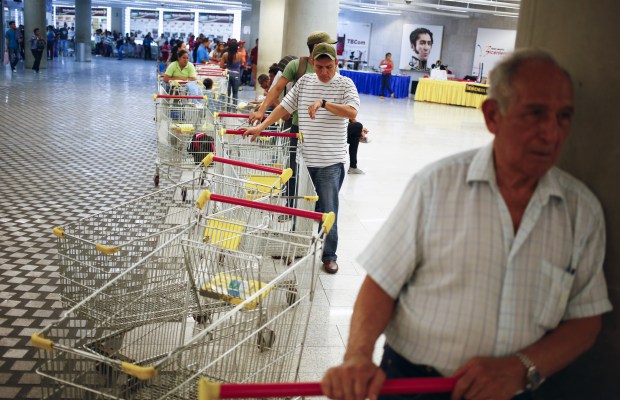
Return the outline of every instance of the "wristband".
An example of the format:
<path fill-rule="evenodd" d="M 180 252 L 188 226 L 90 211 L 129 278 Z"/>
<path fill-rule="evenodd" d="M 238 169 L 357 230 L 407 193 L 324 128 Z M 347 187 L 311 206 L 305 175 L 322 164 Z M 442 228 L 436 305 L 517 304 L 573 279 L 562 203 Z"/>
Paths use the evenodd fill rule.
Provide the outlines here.
<path fill-rule="evenodd" d="M 322 99 L 322 102 L 321 107 L 324 108 L 325 108 L 326 104 L 326 100 L 324 99 Z"/>

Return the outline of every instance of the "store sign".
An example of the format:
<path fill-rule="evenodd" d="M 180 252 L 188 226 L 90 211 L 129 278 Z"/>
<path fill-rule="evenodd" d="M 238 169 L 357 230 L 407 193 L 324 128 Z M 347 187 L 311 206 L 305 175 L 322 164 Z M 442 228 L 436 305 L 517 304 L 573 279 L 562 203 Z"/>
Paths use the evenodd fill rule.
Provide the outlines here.
<path fill-rule="evenodd" d="M 203 13 L 199 13 L 199 23 L 222 23 L 229 24 L 233 23 L 234 18 L 234 14 L 217 14 Z"/>
<path fill-rule="evenodd" d="M 130 19 L 153 19 L 158 20 L 159 18 L 159 11 L 145 10 L 131 10 L 130 17 Z"/>
<path fill-rule="evenodd" d="M 346 23 L 338 24 L 337 45 L 336 43 L 337 54 L 339 59 L 345 62 L 362 61 L 368 61 L 369 46 L 371 31 L 371 23 L 354 23 L 350 22 Z"/>
<path fill-rule="evenodd" d="M 484 95 L 486 96 L 488 92 L 488 87 L 486 86 L 477 85 L 473 84 L 466 84 L 466 86 L 465 91 L 469 93 L 474 93 Z"/>
<path fill-rule="evenodd" d="M 59 16 L 71 16 L 75 15 L 75 9 L 72 7 L 56 7 L 56 15 Z"/>
<path fill-rule="evenodd" d="M 106 17 L 107 15 L 107 9 L 105 8 L 92 8 L 92 16 L 97 17 Z"/>
<path fill-rule="evenodd" d="M 193 13 L 179 12 L 170 12 L 164 11 L 163 19 L 165 21 L 163 22 L 181 21 L 191 21 L 193 22 L 195 18 L 195 14 Z"/>
<path fill-rule="evenodd" d="M 492 29 L 482 28 L 478 28 L 475 51 L 472 68 L 472 75 L 481 77 L 488 76 L 488 73 L 503 56 L 513 51 L 515 46 L 516 34 L 515 30 Z"/>

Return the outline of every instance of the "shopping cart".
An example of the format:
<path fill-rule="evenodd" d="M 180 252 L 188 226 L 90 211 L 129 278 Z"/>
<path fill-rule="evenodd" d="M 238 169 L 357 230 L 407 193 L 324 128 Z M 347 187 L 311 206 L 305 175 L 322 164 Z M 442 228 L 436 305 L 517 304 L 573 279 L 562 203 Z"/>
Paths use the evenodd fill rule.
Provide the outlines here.
<path fill-rule="evenodd" d="M 215 151 L 218 156 L 224 157 L 261 165 L 266 165 L 276 167 L 284 167 L 289 166 L 290 154 L 294 149 L 291 145 L 291 139 L 294 138 L 302 139 L 301 134 L 272 131 L 267 131 L 261 132 L 260 136 L 253 142 L 249 137 L 244 138 L 242 130 L 221 129 L 215 139 Z"/>
<path fill-rule="evenodd" d="M 324 396 L 320 382 L 274 383 L 266 383 L 224 384 L 210 381 L 202 377 L 199 384 L 199 393 L 198 400 L 213 400 L 239 398 L 283 398 Z M 381 395 L 435 393 L 447 393 L 452 392 L 456 384 L 457 378 L 402 378 L 398 379 L 389 379 L 385 381 L 380 391 Z"/>
<path fill-rule="evenodd" d="M 318 267 L 317 258 L 322 249 L 322 242 L 336 218 L 333 213 L 321 214 L 203 192 L 198 201 L 199 207 L 204 210 L 214 201 L 236 205 L 217 215 L 204 212 L 192 227 L 169 240 L 130 269 L 120 274 L 54 323 L 31 338 L 45 360 L 36 373 L 42 375 L 43 398 L 82 398 L 93 397 L 150 399 L 197 398 L 198 377 L 205 376 L 221 381 L 288 381 L 298 368 L 309 318 Z M 278 215 L 291 214 L 308 221 L 308 234 L 278 229 Z M 98 320 L 83 320 L 77 308 L 88 304 L 107 303 L 106 318 Z M 263 255 L 274 248 L 279 248 L 285 256 L 305 255 L 290 267 Z M 317 221 L 323 221 L 323 228 L 317 232 L 313 227 Z M 122 298 L 115 295 L 123 290 L 127 291 Z"/>
<path fill-rule="evenodd" d="M 216 156 L 212 153 L 208 153 L 201 162 L 202 167 L 207 168 L 215 162 L 219 165 L 222 174 L 217 174 L 214 170 L 210 170 L 206 173 L 207 181 L 203 186 L 213 192 L 231 197 L 251 199 L 258 199 L 267 196 L 274 199 L 281 195 L 288 181 L 293 173 L 291 169 L 282 169 L 248 163 Z"/>
<path fill-rule="evenodd" d="M 154 95 L 156 107 L 156 125 L 158 145 L 158 159 L 156 166 L 154 180 L 155 185 L 159 186 L 161 168 L 166 166 L 165 173 L 167 178 L 175 182 L 169 168 L 174 168 L 178 170 L 193 170 L 198 162 L 188 150 L 198 134 L 208 137 L 214 129 L 212 112 L 208 109 L 206 96 Z M 194 177 L 184 176 L 188 179 Z"/>
<path fill-rule="evenodd" d="M 56 227 L 52 230 L 57 237 L 58 266 L 61 299 L 65 308 L 72 308 L 112 279 L 126 270 L 157 248 L 170 237 L 175 236 L 192 222 L 192 204 L 198 197 L 198 192 L 187 192 L 187 185 L 192 186 L 191 181 L 158 190 L 112 208 L 81 219 L 71 224 Z M 86 316 L 91 317 L 91 311 L 84 307 L 79 310 Z"/>

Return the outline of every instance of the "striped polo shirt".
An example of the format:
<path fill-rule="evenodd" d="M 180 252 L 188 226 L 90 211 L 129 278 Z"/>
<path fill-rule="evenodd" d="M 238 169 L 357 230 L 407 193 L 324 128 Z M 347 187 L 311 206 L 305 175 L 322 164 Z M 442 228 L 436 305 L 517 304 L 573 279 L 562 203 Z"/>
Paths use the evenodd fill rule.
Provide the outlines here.
<path fill-rule="evenodd" d="M 301 153 L 308 167 L 325 167 L 340 163 L 345 163 L 347 159 L 347 133 L 348 119 L 335 115 L 323 108 L 319 108 L 313 121 L 310 117 L 307 108 L 317 100 L 323 99 L 330 103 L 349 105 L 358 111 L 360 103 L 358 92 L 351 79 L 337 74 L 327 83 L 321 82 L 316 74 L 306 74 L 298 80 L 296 84 L 280 103 L 290 114 L 297 109 L 299 116 L 299 127 L 304 139 L 301 145 Z"/>

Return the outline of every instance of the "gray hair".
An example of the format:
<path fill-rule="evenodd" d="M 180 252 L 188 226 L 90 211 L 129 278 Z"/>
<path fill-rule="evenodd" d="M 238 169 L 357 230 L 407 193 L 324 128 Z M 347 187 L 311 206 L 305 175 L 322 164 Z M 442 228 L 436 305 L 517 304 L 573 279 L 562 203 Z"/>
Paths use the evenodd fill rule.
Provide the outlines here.
<path fill-rule="evenodd" d="M 505 112 L 514 95 L 512 85 L 514 77 L 521 66 L 532 61 L 541 61 L 556 66 L 565 73 L 569 80 L 571 80 L 570 74 L 561 66 L 551 54 L 543 50 L 537 49 L 522 49 L 514 52 L 503 59 L 492 69 L 489 75 L 490 88 L 489 89 L 488 98 L 494 100 L 498 103 L 501 112 Z"/>

